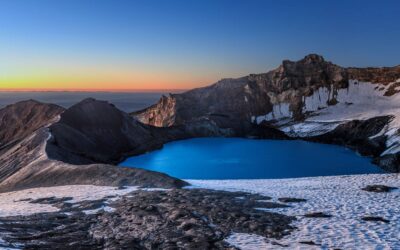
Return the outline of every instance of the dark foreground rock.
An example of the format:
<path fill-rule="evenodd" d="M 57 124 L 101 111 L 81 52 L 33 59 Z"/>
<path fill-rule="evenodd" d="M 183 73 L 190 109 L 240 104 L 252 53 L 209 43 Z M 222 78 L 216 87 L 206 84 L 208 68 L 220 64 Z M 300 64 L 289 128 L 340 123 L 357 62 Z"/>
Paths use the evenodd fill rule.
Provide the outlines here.
<path fill-rule="evenodd" d="M 332 217 L 331 215 L 323 213 L 324 212 L 312 212 L 314 213 L 309 213 L 304 215 L 304 217 L 309 218 L 328 218 Z"/>
<path fill-rule="evenodd" d="M 286 203 L 290 203 L 295 202 L 293 203 L 302 202 L 306 202 L 306 199 L 295 198 L 289 197 L 280 197 L 282 198 L 278 198 L 278 201 Z"/>
<path fill-rule="evenodd" d="M 315 243 L 316 242 L 310 241 L 301 241 L 298 243 L 308 245 L 319 245 Z"/>
<path fill-rule="evenodd" d="M 389 192 L 398 188 L 394 187 L 393 187 L 382 185 L 369 185 L 363 188 L 362 189 L 362 190 L 370 192 L 374 192 L 378 193 Z"/>
<path fill-rule="evenodd" d="M 60 199 L 56 200 L 51 198 L 31 202 L 52 203 L 61 208 L 61 212 L 37 214 L 30 216 L 21 216 L 0 218 L 0 233 L 5 241 L 0 247 L 11 247 L 22 243 L 25 249 L 234 249 L 222 240 L 233 232 L 258 234 L 270 238 L 278 239 L 287 234 L 293 229 L 290 224 L 295 218 L 279 214 L 254 209 L 261 207 L 266 208 L 280 205 L 258 201 L 260 197 L 249 194 L 197 189 L 164 191 L 135 191 L 110 205 L 116 210 L 109 213 L 85 214 L 81 210 L 95 209 L 104 204 L 102 200 L 75 205 L 73 209 Z"/>
<path fill-rule="evenodd" d="M 369 221 L 380 222 L 389 223 L 390 221 L 381 217 L 377 216 L 367 216 L 360 218 L 365 221 Z"/>

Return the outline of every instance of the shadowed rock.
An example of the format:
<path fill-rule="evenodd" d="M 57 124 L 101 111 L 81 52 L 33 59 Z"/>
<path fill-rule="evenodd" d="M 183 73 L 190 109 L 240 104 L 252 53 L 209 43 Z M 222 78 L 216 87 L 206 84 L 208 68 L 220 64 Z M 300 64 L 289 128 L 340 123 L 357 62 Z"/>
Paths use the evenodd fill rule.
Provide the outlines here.
<path fill-rule="evenodd" d="M 145 152 L 162 146 L 162 140 L 155 137 L 148 128 L 134 119 L 107 102 L 103 101 L 98 101 L 90 98 L 84 100 L 68 109 L 62 114 L 60 120 L 49 128 L 53 137 L 51 143 L 51 150 L 46 150 L 51 158 L 62 159 L 66 162 L 78 164 L 87 163 L 118 163 L 126 156 Z M 80 159 L 80 162 L 73 162 L 74 158 Z M 70 155 L 75 155 L 75 157 L 70 157 Z"/>
<path fill-rule="evenodd" d="M 309 213 L 304 215 L 304 217 L 309 218 L 328 218 L 332 217 L 331 215 L 323 213 L 324 212 L 312 212 L 314 213 Z"/>
<path fill-rule="evenodd" d="M 293 203 L 302 202 L 306 202 L 306 199 L 295 198 L 289 197 L 281 197 L 283 198 L 278 198 L 278 201 L 286 203 Z"/>
<path fill-rule="evenodd" d="M 314 245 L 315 246 L 319 244 L 317 244 L 313 241 L 301 241 L 298 243 L 308 245 Z"/>
<path fill-rule="evenodd" d="M 381 217 L 377 216 L 367 216 L 360 218 L 365 221 L 376 221 L 380 222 L 389 223 L 390 221 Z"/>
<path fill-rule="evenodd" d="M 375 192 L 380 193 L 385 192 L 389 192 L 398 188 L 394 187 L 393 187 L 382 185 L 369 185 L 363 188 L 362 189 L 362 190 L 370 192 Z"/>

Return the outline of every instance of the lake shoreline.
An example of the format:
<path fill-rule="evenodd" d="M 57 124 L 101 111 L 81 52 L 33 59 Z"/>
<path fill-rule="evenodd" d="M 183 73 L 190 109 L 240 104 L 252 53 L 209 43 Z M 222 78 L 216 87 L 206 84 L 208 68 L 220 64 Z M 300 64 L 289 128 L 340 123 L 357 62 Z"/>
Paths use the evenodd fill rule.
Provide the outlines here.
<path fill-rule="evenodd" d="M 160 172 L 182 179 L 267 179 L 296 178 L 318 176 L 329 176 L 355 174 L 385 173 L 379 167 L 373 164 L 371 158 L 359 155 L 355 152 L 342 146 L 297 140 L 282 140 L 214 137 L 205 137 L 174 141 L 164 144 L 162 148 L 150 152 L 125 159 L 119 166 L 140 168 Z"/>

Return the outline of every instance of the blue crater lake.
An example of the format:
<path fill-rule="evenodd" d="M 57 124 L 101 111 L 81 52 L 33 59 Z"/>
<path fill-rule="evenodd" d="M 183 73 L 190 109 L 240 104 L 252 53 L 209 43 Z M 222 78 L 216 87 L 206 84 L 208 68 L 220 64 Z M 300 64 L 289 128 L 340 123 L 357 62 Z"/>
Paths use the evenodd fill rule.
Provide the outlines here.
<path fill-rule="evenodd" d="M 293 141 L 279 140 L 258 140 L 235 138 L 197 138 L 167 143 L 162 149 L 126 159 L 120 166 L 136 167 L 166 173 L 177 178 L 188 179 L 262 179 L 285 178 L 339 175 L 376 173 L 384 172 L 371 163 L 369 158 L 359 156 L 353 151 L 339 146 L 314 143 L 297 140 Z"/>

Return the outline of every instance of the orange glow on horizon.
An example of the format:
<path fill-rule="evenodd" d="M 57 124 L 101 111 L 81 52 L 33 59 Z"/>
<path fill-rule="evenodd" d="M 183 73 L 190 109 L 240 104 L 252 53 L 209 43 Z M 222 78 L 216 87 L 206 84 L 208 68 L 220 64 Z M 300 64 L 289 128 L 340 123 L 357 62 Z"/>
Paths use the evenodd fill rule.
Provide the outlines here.
<path fill-rule="evenodd" d="M 40 74 L 27 74 L 3 76 L 0 75 L 0 91 L 77 91 L 87 92 L 91 91 L 120 92 L 131 92 L 178 91 L 183 91 L 189 89 L 205 86 L 215 82 L 214 77 L 209 77 L 193 76 L 189 74 L 185 75 L 163 74 L 155 72 L 154 74 L 122 74 L 106 72 L 99 72 L 95 74 L 89 74 L 82 73 L 73 75 L 65 74 L 54 75 Z"/>
<path fill-rule="evenodd" d="M 183 92 L 188 90 L 190 89 L 135 89 L 121 89 L 99 88 L 100 89 L 92 88 L 86 88 L 88 89 L 82 88 L 0 88 L 0 92 L 118 92 L 122 93 L 127 92 L 125 93 L 134 92 L 171 92 L 176 93 Z"/>

